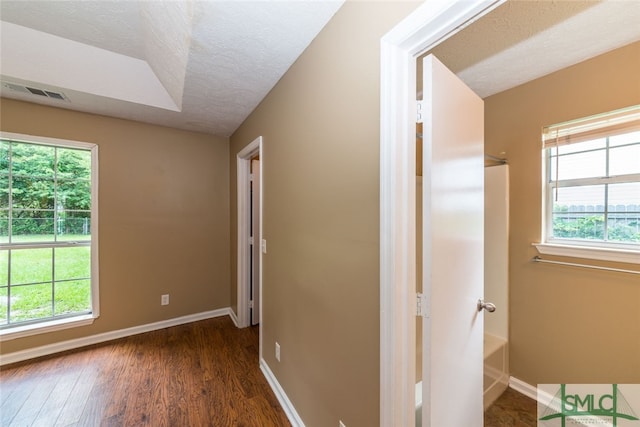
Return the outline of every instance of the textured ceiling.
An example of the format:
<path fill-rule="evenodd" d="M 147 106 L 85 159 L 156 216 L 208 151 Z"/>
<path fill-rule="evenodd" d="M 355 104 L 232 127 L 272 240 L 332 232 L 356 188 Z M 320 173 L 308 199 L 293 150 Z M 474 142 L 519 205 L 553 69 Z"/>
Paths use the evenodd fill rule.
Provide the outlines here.
<path fill-rule="evenodd" d="M 82 111 L 142 121 L 228 137 L 255 108 L 340 7 L 344 1 L 124 1 L 23 1 L 1 0 L 0 7 L 2 26 L 0 71 L 3 83 L 10 82 L 64 93 L 66 101 L 53 100 L 9 89 L 2 85 L 1 96 Z"/>
<path fill-rule="evenodd" d="M 484 98 L 630 43 L 640 40 L 640 0 L 618 0 L 596 1 L 591 0 L 529 1 L 516 0 L 507 2 L 437 46 L 429 53 L 433 53 L 479 95 Z"/>
<path fill-rule="evenodd" d="M 2 81 L 33 86 L 64 93 L 68 100 L 53 100 L 0 87 L 0 96 L 93 113 L 125 118 L 225 136 L 231 135 L 271 89 L 339 8 L 343 1 L 304 0 L 290 1 L 211 1 L 189 0 L 171 1 L 1 0 L 0 5 L 1 30 L 0 71 Z M 640 39 L 640 1 L 567 1 L 533 1 L 511 0 L 434 48 L 433 52 L 482 97 L 501 91 Z"/>

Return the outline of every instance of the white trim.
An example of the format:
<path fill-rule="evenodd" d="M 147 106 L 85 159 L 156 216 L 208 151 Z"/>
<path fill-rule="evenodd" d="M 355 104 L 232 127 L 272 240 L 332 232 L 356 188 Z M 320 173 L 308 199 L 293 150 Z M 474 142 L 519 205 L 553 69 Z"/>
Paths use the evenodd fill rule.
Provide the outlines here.
<path fill-rule="evenodd" d="M 236 327 L 239 328 L 238 319 L 235 313 L 232 309 L 229 309 L 229 316 L 233 322 Z"/>
<path fill-rule="evenodd" d="M 533 243 L 539 253 L 545 255 L 561 256 L 617 262 L 621 262 L 635 264 L 640 264 L 640 251 L 638 250 L 597 247 L 549 243 Z"/>
<path fill-rule="evenodd" d="M 76 148 L 91 149 L 98 144 L 88 142 L 64 139 L 53 138 L 34 135 L 22 134 L 0 131 L 0 139 L 7 139 L 16 142 L 32 143 L 43 145 L 48 145 L 69 148 Z"/>
<path fill-rule="evenodd" d="M 509 387 L 518 392 L 538 402 L 547 403 L 553 400 L 554 396 L 550 394 L 543 390 L 538 390 L 538 388 L 512 376 L 509 379 Z"/>
<path fill-rule="evenodd" d="M 91 314 L 86 314 L 60 319 L 56 319 L 14 327 L 0 330 L 0 342 L 46 333 L 78 327 L 92 324 L 96 318 Z"/>
<path fill-rule="evenodd" d="M 237 189 L 237 299 L 237 323 L 238 327 L 243 328 L 250 325 L 249 310 L 248 306 L 249 302 L 249 236 L 249 198 L 250 196 L 249 187 L 250 161 L 257 153 L 262 161 L 262 136 L 259 136 L 244 148 L 237 155 L 237 179 L 236 183 Z M 261 201 L 260 214 L 260 223 L 262 227 L 262 203 Z M 260 171 L 260 179 L 262 183 L 263 169 L 261 166 Z M 257 244 L 262 241 L 262 236 L 259 237 Z M 262 200 L 262 185 L 260 199 Z"/>
<path fill-rule="evenodd" d="M 414 425 L 415 421 L 415 321 L 412 315 L 415 302 L 415 111 L 416 85 L 416 57 L 468 25 L 505 1 L 503 0 L 439 0 L 425 2 L 381 39 L 380 162 L 380 426 Z"/>
<path fill-rule="evenodd" d="M 143 325 L 103 333 L 75 339 L 64 341 L 20 351 L 0 355 L 0 366 L 61 352 L 116 339 L 175 326 L 202 320 L 229 315 L 232 309 L 226 308 L 219 309 L 183 316 Z"/>
<path fill-rule="evenodd" d="M 90 216 L 91 222 L 91 290 L 92 314 L 96 319 L 100 316 L 99 267 L 99 174 L 98 145 L 96 144 L 91 149 L 91 162 L 92 166 L 91 175 L 91 212 Z"/>
<path fill-rule="evenodd" d="M 518 392 L 534 400 L 537 400 L 537 387 L 531 385 L 512 376 L 509 379 L 509 387 Z"/>
<path fill-rule="evenodd" d="M 260 357 L 260 368 L 279 402 L 293 427 L 303 427 L 305 426 L 303 422 L 292 403 L 277 380 L 275 376 L 264 359 Z"/>

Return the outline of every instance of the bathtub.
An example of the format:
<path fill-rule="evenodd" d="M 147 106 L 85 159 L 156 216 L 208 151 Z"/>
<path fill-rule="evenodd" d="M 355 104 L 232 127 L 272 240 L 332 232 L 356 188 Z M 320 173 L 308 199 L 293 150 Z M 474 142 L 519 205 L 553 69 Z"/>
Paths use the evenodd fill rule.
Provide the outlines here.
<path fill-rule="evenodd" d="M 486 333 L 484 335 L 484 369 L 483 392 L 483 402 L 485 411 L 508 387 L 509 376 L 508 363 L 508 343 L 505 339 Z M 418 382 L 415 387 L 416 409 L 416 426 L 421 426 L 422 404 L 422 383 Z"/>
<path fill-rule="evenodd" d="M 484 335 L 484 368 L 483 391 L 483 401 L 485 410 L 505 391 L 508 386 L 509 379 L 508 358 L 508 344 L 506 339 L 486 333 Z"/>

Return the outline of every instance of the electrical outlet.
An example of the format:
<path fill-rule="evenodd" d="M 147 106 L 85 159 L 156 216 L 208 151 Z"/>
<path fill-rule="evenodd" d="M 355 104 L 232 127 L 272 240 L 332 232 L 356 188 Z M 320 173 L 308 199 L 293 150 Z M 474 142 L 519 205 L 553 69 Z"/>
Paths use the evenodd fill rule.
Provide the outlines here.
<path fill-rule="evenodd" d="M 169 303 L 169 294 L 163 294 L 161 297 L 161 305 L 168 305 Z"/>
<path fill-rule="evenodd" d="M 339 423 L 339 427 L 346 427 L 346 426 L 340 419 Z"/>
<path fill-rule="evenodd" d="M 275 344 L 275 357 L 278 362 L 280 362 L 280 345 L 277 341 Z"/>

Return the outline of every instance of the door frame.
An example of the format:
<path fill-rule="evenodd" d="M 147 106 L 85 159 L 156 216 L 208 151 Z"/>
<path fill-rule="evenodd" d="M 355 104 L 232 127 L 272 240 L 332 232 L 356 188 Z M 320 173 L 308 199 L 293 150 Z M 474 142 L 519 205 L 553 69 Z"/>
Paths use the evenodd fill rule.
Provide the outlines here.
<path fill-rule="evenodd" d="M 397 25 L 381 39 L 380 173 L 380 426 L 403 425 L 415 425 L 415 381 L 416 347 L 415 330 L 416 296 L 415 288 L 416 272 L 415 182 L 416 162 L 415 127 L 416 117 L 416 61 L 419 56 L 497 7 L 507 0 L 438 0 L 424 3 Z"/>
<path fill-rule="evenodd" d="M 250 278 L 249 269 L 251 268 L 249 255 L 251 250 L 249 241 L 250 233 L 249 221 L 250 217 L 250 196 L 249 184 L 251 169 L 251 159 L 257 155 L 261 162 L 259 181 L 262 184 L 263 171 L 262 136 L 259 136 L 237 154 L 237 283 L 237 327 L 244 328 L 251 324 L 249 305 L 250 285 Z M 260 235 L 254 240 L 254 244 L 261 245 L 262 237 L 263 191 L 263 185 L 260 186 L 259 205 L 259 213 Z M 258 290 L 259 296 L 259 304 L 262 305 L 262 251 L 260 251 L 260 266 L 258 274 L 259 282 Z M 259 307 L 260 323 L 262 319 L 262 307 Z"/>

